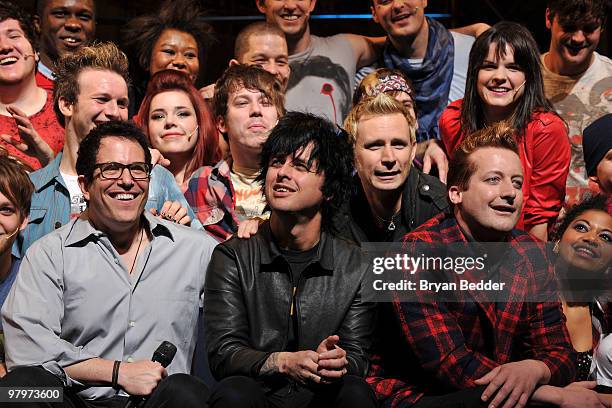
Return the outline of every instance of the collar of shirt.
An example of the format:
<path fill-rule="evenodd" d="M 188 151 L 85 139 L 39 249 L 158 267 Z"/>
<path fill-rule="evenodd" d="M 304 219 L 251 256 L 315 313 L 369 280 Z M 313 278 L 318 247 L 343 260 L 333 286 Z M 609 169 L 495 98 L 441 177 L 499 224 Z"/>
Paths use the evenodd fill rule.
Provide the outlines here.
<path fill-rule="evenodd" d="M 89 221 L 85 213 L 83 213 L 81 217 L 79 217 L 75 220 L 72 228 L 65 241 L 65 246 L 72 246 L 81 242 L 106 235 L 94 227 Z M 174 237 L 171 231 L 157 218 L 145 210 L 143 214 L 145 225 L 154 237 L 165 236 L 174 242 Z"/>
<path fill-rule="evenodd" d="M 55 80 L 53 71 L 48 67 L 41 62 L 43 61 L 39 61 L 37 65 L 37 70 L 45 77 L 52 81 L 54 81 Z"/>
<path fill-rule="evenodd" d="M 261 264 L 271 264 L 278 258 L 282 258 L 282 255 L 272 235 L 269 222 L 266 222 L 260 227 L 262 240 L 259 246 L 259 250 L 261 254 Z M 321 231 L 319 246 L 317 253 L 313 258 L 311 263 L 317 263 L 325 270 L 333 272 L 334 268 L 334 261 L 333 240 L 329 239 L 324 231 Z"/>
<path fill-rule="evenodd" d="M 33 173 L 31 179 L 34 185 L 36 192 L 39 192 L 45 188 L 54 181 L 60 182 L 59 183 L 66 188 L 65 183 L 60 174 L 60 170 L 59 169 L 62 156 L 62 152 L 57 154 L 57 155 L 53 161 L 52 161 L 46 166 Z"/>

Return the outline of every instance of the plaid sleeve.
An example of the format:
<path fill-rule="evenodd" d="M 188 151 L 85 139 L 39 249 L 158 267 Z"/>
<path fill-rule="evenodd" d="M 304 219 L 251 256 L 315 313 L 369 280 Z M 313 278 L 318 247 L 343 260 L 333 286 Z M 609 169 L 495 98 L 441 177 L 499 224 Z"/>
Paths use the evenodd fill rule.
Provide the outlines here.
<path fill-rule="evenodd" d="M 441 382 L 457 389 L 462 389 L 475 386 L 475 380 L 485 375 L 499 364 L 479 353 L 470 349 L 466 343 L 462 330 L 455 318 L 447 309 L 445 304 L 425 300 L 421 303 L 407 302 L 398 305 L 396 311 L 401 322 L 403 332 L 407 342 L 413 349 L 423 370 L 433 374 Z"/>
<path fill-rule="evenodd" d="M 423 291 L 416 291 L 419 302 L 404 302 L 395 304 L 395 311 L 401 327 L 402 333 L 407 343 L 412 349 L 422 369 L 433 375 L 442 383 L 456 389 L 462 389 L 475 386 L 474 381 L 483 376 L 499 364 L 478 352 L 470 349 L 466 341 L 461 327 L 455 316 L 448 309 L 444 302 L 436 302 L 431 292 Z M 414 235 L 412 243 L 409 236 L 404 243 L 404 248 L 409 252 L 415 251 L 416 242 L 423 243 L 444 242 L 444 237 L 438 233 L 432 234 L 426 230 Z M 421 244 L 419 251 L 423 249 Z"/>
<path fill-rule="evenodd" d="M 219 169 L 210 167 L 203 167 L 192 174 L 188 182 L 187 189 L 184 194 L 185 198 L 193 210 L 194 214 L 208 232 L 219 241 L 224 241 L 237 230 L 237 221 L 233 213 L 233 202 L 230 181 L 226 180 L 221 177 L 213 177 L 212 173 L 216 171 L 219 172 Z"/>
<path fill-rule="evenodd" d="M 366 380 L 375 393 L 377 399 L 383 408 L 391 408 L 402 407 L 416 403 L 424 394 L 413 385 L 408 384 L 401 380 L 393 378 L 386 378 L 381 359 L 379 355 L 372 355 L 370 359 L 370 371 Z"/>

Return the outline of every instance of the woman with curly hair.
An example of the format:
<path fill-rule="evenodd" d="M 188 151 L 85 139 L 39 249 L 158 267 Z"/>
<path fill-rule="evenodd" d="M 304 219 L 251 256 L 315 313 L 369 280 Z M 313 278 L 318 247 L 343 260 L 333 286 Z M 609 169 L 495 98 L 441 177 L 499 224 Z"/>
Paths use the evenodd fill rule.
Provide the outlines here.
<path fill-rule="evenodd" d="M 203 166 L 210 166 L 215 164 L 222 158 L 218 146 L 218 138 L 212 114 L 207 105 L 191 82 L 187 74 L 174 70 L 168 69 L 155 73 L 149 82 L 148 87 L 137 116 L 137 121 L 147 136 L 152 147 L 160 151 L 164 157 L 170 160 L 168 168 L 173 174 L 182 191 L 186 190 L 189 179 L 195 170 Z"/>
<path fill-rule="evenodd" d="M 150 76 L 161 70 L 172 69 L 184 72 L 188 75 L 194 85 L 199 76 L 205 53 L 213 38 L 211 26 L 203 21 L 204 13 L 194 0 L 164 0 L 157 12 L 137 17 L 133 19 L 128 23 L 123 31 L 125 45 L 136 55 L 140 74 L 144 73 Z M 137 103 L 131 106 L 131 116 L 139 105 Z M 139 89 L 135 89 L 135 99 L 139 102 Z M 142 95 L 143 85 L 140 89 Z"/>
<path fill-rule="evenodd" d="M 610 331 L 606 323 L 609 320 L 606 315 L 610 283 L 610 268 L 612 264 L 612 216 L 607 213 L 606 198 L 603 194 L 585 200 L 571 208 L 560 222 L 553 236 L 555 243 L 553 250 L 555 259 L 555 273 L 560 284 L 563 311 L 567 319 L 566 323 L 574 349 L 578 352 L 578 380 L 588 380 L 594 367 L 591 363 L 593 358 L 593 353 L 601 339 L 608 335 Z M 608 364 L 607 371 L 612 372 L 612 365 Z M 612 353 L 612 344 L 610 344 L 607 351 Z M 609 383 L 612 387 L 612 377 L 608 377 Z"/>

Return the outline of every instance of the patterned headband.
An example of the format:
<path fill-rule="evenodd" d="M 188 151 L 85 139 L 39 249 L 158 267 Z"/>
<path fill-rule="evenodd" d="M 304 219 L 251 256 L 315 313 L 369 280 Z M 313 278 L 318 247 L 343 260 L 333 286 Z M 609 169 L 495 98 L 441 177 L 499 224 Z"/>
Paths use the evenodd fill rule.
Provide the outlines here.
<path fill-rule="evenodd" d="M 371 90 L 370 95 L 374 97 L 382 93 L 393 91 L 401 91 L 406 93 L 412 97 L 412 89 L 405 79 L 400 76 L 396 75 L 389 75 L 379 79 L 379 83 Z"/>

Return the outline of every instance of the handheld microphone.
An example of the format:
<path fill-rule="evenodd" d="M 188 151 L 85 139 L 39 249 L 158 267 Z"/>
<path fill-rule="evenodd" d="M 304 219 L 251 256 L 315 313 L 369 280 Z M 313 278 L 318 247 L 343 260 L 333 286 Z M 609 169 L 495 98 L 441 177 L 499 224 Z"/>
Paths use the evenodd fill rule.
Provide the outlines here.
<path fill-rule="evenodd" d="M 19 232 L 19 226 L 14 232 L 5 237 L 3 238 L 8 241 L 11 238 Z"/>
<path fill-rule="evenodd" d="M 154 362 L 158 362 L 165 368 L 171 363 L 177 351 L 177 349 L 175 345 L 168 341 L 163 341 L 154 352 L 151 360 Z M 139 407 L 144 401 L 144 397 L 135 396 L 131 396 L 125 404 L 124 408 L 130 408 Z"/>
<path fill-rule="evenodd" d="M 152 362 L 159 362 L 165 369 L 171 363 L 177 351 L 177 347 L 169 341 L 164 341 L 155 351 L 152 357 Z"/>

